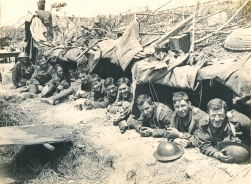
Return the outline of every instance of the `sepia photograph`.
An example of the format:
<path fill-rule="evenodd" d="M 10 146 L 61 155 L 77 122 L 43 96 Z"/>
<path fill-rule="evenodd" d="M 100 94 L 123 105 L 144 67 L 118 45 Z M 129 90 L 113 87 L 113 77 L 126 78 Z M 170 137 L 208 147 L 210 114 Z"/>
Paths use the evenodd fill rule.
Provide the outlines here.
<path fill-rule="evenodd" d="M 92 0 L 0 0 L 0 184 L 246 184 L 251 183 L 251 6 L 251 0 Z"/>

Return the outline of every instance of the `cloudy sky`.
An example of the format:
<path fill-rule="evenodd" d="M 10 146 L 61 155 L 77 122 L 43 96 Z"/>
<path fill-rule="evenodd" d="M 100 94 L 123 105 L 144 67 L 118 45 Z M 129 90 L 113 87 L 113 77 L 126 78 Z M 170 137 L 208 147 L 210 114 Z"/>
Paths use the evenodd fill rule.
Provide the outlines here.
<path fill-rule="evenodd" d="M 60 12 L 56 12 L 60 15 L 70 16 L 74 15 L 78 17 L 88 17 L 95 16 L 99 14 L 117 14 L 122 13 L 129 10 L 133 11 L 143 9 L 147 6 L 152 10 L 154 10 L 168 2 L 170 0 L 46 0 L 46 10 L 50 10 L 51 4 L 58 2 L 66 2 L 67 6 L 63 8 Z M 11 25 L 19 21 L 19 19 L 21 23 L 23 20 L 27 15 L 29 11 L 33 13 L 37 8 L 37 4 L 38 0 L 0 0 L 1 6 L 1 25 Z M 198 0 L 172 0 L 169 4 L 162 8 L 163 9 L 179 6 L 185 6 L 195 4 Z M 208 0 L 200 0 L 200 2 L 210 1 Z"/>

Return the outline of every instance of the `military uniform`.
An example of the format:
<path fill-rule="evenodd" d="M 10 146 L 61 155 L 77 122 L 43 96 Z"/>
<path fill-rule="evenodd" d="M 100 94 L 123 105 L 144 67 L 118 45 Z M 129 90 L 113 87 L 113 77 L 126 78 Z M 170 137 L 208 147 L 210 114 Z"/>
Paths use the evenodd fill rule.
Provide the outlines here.
<path fill-rule="evenodd" d="M 208 114 L 198 108 L 191 106 L 191 108 L 189 110 L 187 118 L 181 118 L 181 117 L 177 115 L 176 111 L 174 111 L 171 121 L 170 128 L 176 128 L 178 131 L 183 133 L 183 138 L 189 140 L 189 142 L 193 143 L 194 141 L 193 142 L 194 137 L 193 136 L 196 129 L 198 129 L 200 119 L 206 115 Z M 169 139 L 173 139 L 172 138 L 171 134 L 170 137 L 167 132 L 167 136 Z"/>
<path fill-rule="evenodd" d="M 149 127 L 153 129 L 153 133 L 152 136 L 155 137 L 165 137 L 166 135 L 166 128 L 170 126 L 171 118 L 173 114 L 173 111 L 167 106 L 161 103 L 154 102 L 154 108 L 153 115 L 150 119 L 146 118 L 142 113 L 136 123 L 135 128 L 137 132 L 140 132 L 140 128 L 143 127 Z"/>
<path fill-rule="evenodd" d="M 251 123 L 250 119 L 246 116 L 234 110 L 228 112 L 231 116 L 232 118 L 227 117 L 226 120 L 221 127 L 217 129 L 212 126 L 209 121 L 209 116 L 207 115 L 202 118 L 200 122 L 199 127 L 195 132 L 194 135 L 196 143 L 196 146 L 198 146 L 203 154 L 205 154 L 209 156 L 213 156 L 214 153 L 219 151 L 217 147 L 218 143 L 222 142 L 223 141 L 230 141 L 243 143 L 249 145 L 250 145 L 250 135 L 249 137 Z"/>
<path fill-rule="evenodd" d="M 66 78 L 65 76 L 61 77 L 60 78 L 57 74 L 47 83 L 46 84 L 46 85 L 53 86 L 56 88 L 60 85 L 63 86 L 63 89 L 68 89 L 70 86 L 70 81 L 66 79 Z"/>
<path fill-rule="evenodd" d="M 31 62 L 28 61 L 26 64 L 24 64 L 19 61 L 15 64 L 13 71 L 12 72 L 12 79 L 13 83 L 16 88 L 21 86 L 25 86 L 27 81 L 31 79 L 32 74 L 33 74 L 35 69 Z"/>
<path fill-rule="evenodd" d="M 41 85 L 43 86 L 53 78 L 56 76 L 56 72 L 52 65 L 48 64 L 47 65 L 45 68 L 42 68 L 38 67 L 33 74 L 31 78 L 31 84 L 33 85 L 37 85 L 35 86 Z"/>
<path fill-rule="evenodd" d="M 106 93 L 105 92 L 104 81 L 102 78 L 101 83 L 101 90 L 98 92 L 91 92 L 90 99 L 91 101 L 92 99 L 92 104 L 94 108 L 106 108 L 109 104 L 109 100 Z"/>

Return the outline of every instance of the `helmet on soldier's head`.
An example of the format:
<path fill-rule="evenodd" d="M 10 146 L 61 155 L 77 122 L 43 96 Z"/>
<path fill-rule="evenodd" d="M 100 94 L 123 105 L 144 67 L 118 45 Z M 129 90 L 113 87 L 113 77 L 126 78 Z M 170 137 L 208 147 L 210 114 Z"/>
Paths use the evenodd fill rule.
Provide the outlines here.
<path fill-rule="evenodd" d="M 157 160 L 162 161 L 169 161 L 177 159 L 183 155 L 184 154 L 184 150 L 176 145 L 176 144 L 172 142 L 168 142 L 166 141 L 161 143 L 160 143 L 157 148 L 153 155 Z"/>
<path fill-rule="evenodd" d="M 27 57 L 28 58 L 29 57 L 27 53 L 23 52 L 21 52 L 18 56 L 18 58 L 22 58 Z"/>

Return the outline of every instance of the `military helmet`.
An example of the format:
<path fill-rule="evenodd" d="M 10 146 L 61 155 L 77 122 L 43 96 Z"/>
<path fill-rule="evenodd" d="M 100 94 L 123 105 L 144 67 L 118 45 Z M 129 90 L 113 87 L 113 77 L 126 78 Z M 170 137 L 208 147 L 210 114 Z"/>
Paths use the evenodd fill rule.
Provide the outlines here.
<path fill-rule="evenodd" d="M 177 159 L 183 155 L 184 154 L 184 150 L 180 147 L 176 146 L 178 145 L 172 142 L 171 142 L 166 141 L 159 144 L 156 151 L 155 151 L 153 155 L 157 160 L 162 161 L 169 161 Z"/>
<path fill-rule="evenodd" d="M 27 57 L 28 58 L 29 57 L 27 53 L 23 52 L 21 52 L 18 56 L 18 58 L 23 58 Z"/>
<path fill-rule="evenodd" d="M 250 147 L 246 145 L 239 143 L 235 142 L 231 142 L 230 141 L 226 142 L 222 142 L 218 144 L 218 148 L 221 150 L 224 149 L 226 150 L 226 155 L 233 157 L 233 162 L 236 163 L 240 163 L 246 161 L 249 157 L 250 159 Z"/>

